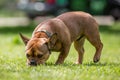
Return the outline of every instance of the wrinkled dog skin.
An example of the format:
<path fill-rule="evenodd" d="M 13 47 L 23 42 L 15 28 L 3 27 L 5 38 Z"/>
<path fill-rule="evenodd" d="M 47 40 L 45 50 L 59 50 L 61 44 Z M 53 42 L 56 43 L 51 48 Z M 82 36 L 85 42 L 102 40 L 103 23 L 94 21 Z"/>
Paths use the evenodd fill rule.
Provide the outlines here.
<path fill-rule="evenodd" d="M 103 46 L 102 41 L 101 43 L 99 32 L 98 25 L 94 18 L 89 14 L 84 12 L 67 12 L 55 18 L 47 20 L 41 23 L 37 26 L 33 32 L 31 39 L 29 39 L 21 34 L 20 35 L 26 47 L 25 51 L 27 59 L 27 64 L 29 65 L 36 66 L 34 65 L 44 64 L 49 57 L 51 53 L 51 51 L 55 51 L 60 52 L 60 53 L 56 62 L 56 64 L 62 64 L 67 56 L 69 52 L 70 47 L 72 43 L 73 42 L 74 42 L 74 46 L 78 53 L 78 58 L 76 64 L 82 64 L 84 52 L 84 47 L 83 47 L 85 39 L 86 39 L 94 46 L 96 50 L 95 54 L 93 58 L 93 60 L 95 63 L 99 61 L 100 59 L 101 53 Z"/>

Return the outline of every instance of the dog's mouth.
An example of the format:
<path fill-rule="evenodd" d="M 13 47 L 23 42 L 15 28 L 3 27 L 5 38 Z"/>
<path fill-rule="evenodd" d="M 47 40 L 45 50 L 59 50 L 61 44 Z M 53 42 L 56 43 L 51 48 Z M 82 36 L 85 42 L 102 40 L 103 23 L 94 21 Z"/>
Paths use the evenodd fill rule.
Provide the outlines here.
<path fill-rule="evenodd" d="M 28 66 L 32 66 L 43 65 L 45 64 L 45 61 L 38 61 L 32 60 L 28 62 L 27 63 Z"/>
<path fill-rule="evenodd" d="M 27 63 L 28 66 L 33 66 L 44 65 L 46 63 L 37 63 L 39 64 L 35 63 L 30 64 L 32 63 Z"/>

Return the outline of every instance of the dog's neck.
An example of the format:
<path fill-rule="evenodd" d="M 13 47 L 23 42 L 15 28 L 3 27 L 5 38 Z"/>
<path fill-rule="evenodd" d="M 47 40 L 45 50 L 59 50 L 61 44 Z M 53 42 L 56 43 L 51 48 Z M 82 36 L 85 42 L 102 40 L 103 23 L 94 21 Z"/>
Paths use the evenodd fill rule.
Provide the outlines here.
<path fill-rule="evenodd" d="M 51 33 L 45 30 L 40 30 L 42 31 L 36 31 L 34 35 L 35 38 L 50 38 L 51 37 Z"/>
<path fill-rule="evenodd" d="M 51 37 L 53 35 L 51 33 L 45 30 L 40 30 L 42 31 L 36 31 L 33 36 L 33 38 L 47 38 L 47 39 Z M 48 46 L 48 44 L 46 44 L 48 48 L 50 54 L 51 54 L 51 50 Z"/>

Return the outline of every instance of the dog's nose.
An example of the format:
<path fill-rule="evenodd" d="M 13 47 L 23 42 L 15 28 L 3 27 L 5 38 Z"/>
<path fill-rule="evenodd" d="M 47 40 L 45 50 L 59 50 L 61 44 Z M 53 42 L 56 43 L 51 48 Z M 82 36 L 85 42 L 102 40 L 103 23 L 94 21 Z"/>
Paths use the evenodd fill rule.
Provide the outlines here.
<path fill-rule="evenodd" d="M 37 66 L 37 64 L 35 60 L 31 60 L 30 63 L 31 66 Z"/>

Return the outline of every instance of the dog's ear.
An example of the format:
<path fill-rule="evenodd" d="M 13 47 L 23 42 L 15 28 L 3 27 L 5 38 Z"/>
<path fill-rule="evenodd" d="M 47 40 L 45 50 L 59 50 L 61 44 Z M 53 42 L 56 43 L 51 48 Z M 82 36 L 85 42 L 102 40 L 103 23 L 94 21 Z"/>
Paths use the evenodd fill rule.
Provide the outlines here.
<path fill-rule="evenodd" d="M 53 35 L 49 38 L 48 42 L 48 46 L 50 50 L 51 49 L 55 46 L 57 39 L 57 33 L 56 33 L 52 34 Z"/>
<path fill-rule="evenodd" d="M 27 44 L 29 40 L 28 38 L 24 36 L 20 33 L 19 34 L 25 45 L 27 45 Z"/>

